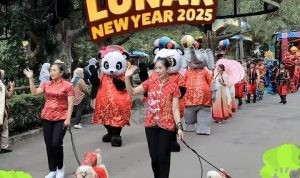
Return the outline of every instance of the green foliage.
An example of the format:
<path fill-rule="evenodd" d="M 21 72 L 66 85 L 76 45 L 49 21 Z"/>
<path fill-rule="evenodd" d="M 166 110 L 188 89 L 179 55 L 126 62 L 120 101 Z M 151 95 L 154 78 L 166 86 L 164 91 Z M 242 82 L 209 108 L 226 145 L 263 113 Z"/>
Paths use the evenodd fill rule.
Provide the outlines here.
<path fill-rule="evenodd" d="M 24 69 L 26 65 L 26 61 L 25 60 L 22 56 L 19 49 L 16 48 L 16 46 L 21 46 L 16 44 L 16 40 L 15 42 L 11 41 L 10 42 L 4 41 L 0 41 L 0 63 L 1 69 L 5 70 L 5 76 L 9 78 L 10 77 L 14 77 L 16 85 L 18 86 L 24 84 L 24 75 L 22 69 Z"/>
<path fill-rule="evenodd" d="M 24 35 L 24 31 L 28 26 L 28 22 L 23 9 L 17 6 L 12 6 L 8 8 L 8 12 L 7 16 L 10 20 L 10 29 L 9 27 L 11 37 L 7 40 L 0 41 L 0 68 L 5 70 L 6 76 L 13 76 L 17 81 L 16 80 L 17 86 L 19 83 L 19 79 L 23 78 L 24 76 L 22 72 L 22 68 L 23 70 L 27 64 L 28 64 L 23 55 L 21 47 L 21 42 L 22 38 Z M 6 23 L 6 19 L 2 19 L 1 17 L 0 24 Z"/>
<path fill-rule="evenodd" d="M 299 8 L 300 8 L 298 0 L 283 0 L 281 4 L 280 3 L 280 7 L 279 11 L 274 13 L 260 16 L 248 17 L 248 21 L 251 27 L 251 31 L 253 32 L 253 36 L 255 40 L 266 43 L 270 41 L 275 32 L 291 31 L 300 29 L 300 24 L 298 18 L 299 20 L 300 13 Z M 253 9 L 257 6 L 252 6 Z"/>
<path fill-rule="evenodd" d="M 265 165 L 260 171 L 260 176 L 263 178 L 290 178 L 290 175 L 291 171 L 296 170 L 300 168 L 300 149 L 297 145 L 291 144 L 284 144 L 284 145 L 271 149 L 265 152 L 263 156 L 263 161 Z"/>
<path fill-rule="evenodd" d="M 10 113 L 13 120 L 9 125 L 9 130 L 11 135 L 16 134 L 30 130 L 40 127 L 41 125 L 40 113 L 42 109 L 44 102 L 44 96 L 34 96 L 30 94 L 24 94 L 20 95 L 16 95 L 12 97 L 9 101 L 10 109 Z"/>
<path fill-rule="evenodd" d="M 33 177 L 29 174 L 22 171 L 4 171 L 0 170 L 0 178 L 31 178 Z"/>
<path fill-rule="evenodd" d="M 94 57 L 95 59 L 97 56 L 98 52 L 98 48 L 96 44 L 92 43 L 90 39 L 86 36 L 85 36 L 76 40 L 72 47 L 73 53 L 73 59 L 76 59 L 83 58 L 81 59 L 85 62 Z"/>

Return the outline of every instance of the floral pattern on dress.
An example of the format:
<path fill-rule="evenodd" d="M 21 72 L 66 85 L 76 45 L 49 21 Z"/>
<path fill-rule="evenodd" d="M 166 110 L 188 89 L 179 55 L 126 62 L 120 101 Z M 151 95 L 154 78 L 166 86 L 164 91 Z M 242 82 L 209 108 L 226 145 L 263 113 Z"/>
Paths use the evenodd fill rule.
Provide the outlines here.
<path fill-rule="evenodd" d="M 56 82 L 54 80 L 47 82 L 43 83 L 41 87 L 43 90 L 45 94 L 45 104 L 41 114 L 42 119 L 54 121 L 60 120 L 64 120 L 67 118 L 68 110 L 68 96 L 74 96 L 75 94 L 74 88 L 72 84 L 68 81 L 62 80 Z"/>
<path fill-rule="evenodd" d="M 126 90 L 122 91 L 117 90 L 117 89 L 113 83 L 113 79 L 111 76 L 105 75 L 100 76 L 101 86 L 99 87 L 96 99 L 94 116 L 93 119 L 93 123 L 96 124 L 110 125 L 116 127 L 123 127 L 126 125 L 130 125 L 129 120 L 130 122 L 132 103 L 132 97 L 128 94 Z M 120 79 L 124 80 L 124 75 L 119 78 Z"/>
<path fill-rule="evenodd" d="M 210 87 L 211 84 L 213 79 L 212 74 L 207 68 L 201 69 L 194 69 L 190 68 L 192 69 L 188 69 L 185 75 L 185 82 L 187 89 L 186 93 L 184 96 L 185 106 L 196 106 L 200 105 L 211 106 L 212 104 L 212 93 Z"/>

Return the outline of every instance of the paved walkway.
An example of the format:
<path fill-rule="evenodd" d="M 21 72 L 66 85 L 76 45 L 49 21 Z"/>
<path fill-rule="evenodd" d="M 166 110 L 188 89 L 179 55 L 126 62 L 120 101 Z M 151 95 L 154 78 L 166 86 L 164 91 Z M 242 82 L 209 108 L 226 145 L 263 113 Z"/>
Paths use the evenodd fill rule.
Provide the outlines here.
<path fill-rule="evenodd" d="M 260 169 L 263 165 L 262 158 L 263 152 L 268 149 L 286 143 L 295 143 L 300 145 L 299 132 L 300 134 L 300 110 L 299 108 L 300 92 L 288 96 L 288 102 L 286 105 L 278 104 L 279 96 L 265 96 L 264 100 L 254 104 L 244 104 L 243 108 L 233 115 L 235 117 L 224 124 L 212 124 L 212 134 L 209 136 L 200 136 L 193 133 L 185 133 L 185 140 L 204 157 L 218 166 L 226 169 L 233 178 L 258 178 Z M 110 178 L 153 178 L 151 169 L 149 156 L 143 126 L 139 123 L 143 113 L 142 109 L 137 109 L 133 115 L 134 121 L 131 127 L 126 127 L 122 133 L 124 145 L 120 148 L 112 148 L 109 144 L 101 143 L 101 138 L 105 133 L 103 126 L 86 125 L 80 130 L 73 130 L 78 153 L 81 159 L 85 152 L 93 150 L 99 147 L 103 155 L 103 161 L 110 173 Z M 42 178 L 48 172 L 45 147 L 42 135 L 38 134 L 18 144 L 14 145 L 14 152 L 0 155 L 0 169 L 24 170 L 32 174 L 34 178 Z M 170 178 L 200 178 L 200 167 L 197 157 L 189 150 L 181 144 L 183 148 L 181 152 L 172 154 L 171 169 Z M 67 133 L 64 142 L 66 172 L 70 178 L 78 166 L 73 153 L 69 134 Z M 204 176 L 211 167 L 204 163 Z"/>

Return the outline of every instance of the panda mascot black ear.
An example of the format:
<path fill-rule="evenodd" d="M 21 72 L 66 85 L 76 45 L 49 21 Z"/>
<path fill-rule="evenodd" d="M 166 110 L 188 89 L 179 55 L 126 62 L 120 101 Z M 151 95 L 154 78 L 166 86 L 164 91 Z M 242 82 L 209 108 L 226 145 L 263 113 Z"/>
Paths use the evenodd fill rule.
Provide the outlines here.
<path fill-rule="evenodd" d="M 152 51 L 153 55 L 156 55 L 160 49 L 158 48 L 160 47 L 155 47 Z"/>
<path fill-rule="evenodd" d="M 183 56 L 184 54 L 184 50 L 180 48 L 175 48 L 181 53 L 179 54 Z"/>
<path fill-rule="evenodd" d="M 128 52 L 125 51 L 121 54 L 124 56 L 126 60 L 129 60 L 130 57 Z"/>

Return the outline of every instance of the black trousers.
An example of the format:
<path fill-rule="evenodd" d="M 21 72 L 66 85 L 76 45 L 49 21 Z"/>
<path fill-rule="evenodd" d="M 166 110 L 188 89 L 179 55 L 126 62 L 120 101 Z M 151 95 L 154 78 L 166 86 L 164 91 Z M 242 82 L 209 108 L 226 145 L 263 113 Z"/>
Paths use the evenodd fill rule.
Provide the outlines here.
<path fill-rule="evenodd" d="M 238 105 L 239 107 L 242 106 L 243 102 L 241 97 L 236 97 L 234 98 L 238 99 Z"/>
<path fill-rule="evenodd" d="M 150 153 L 152 169 L 154 174 L 154 178 L 169 178 L 170 165 L 171 155 L 171 144 L 172 138 L 174 134 L 172 131 L 170 131 L 160 128 L 154 128 L 150 127 L 146 128 L 145 127 L 146 136 L 148 144 L 149 153 Z"/>
<path fill-rule="evenodd" d="M 276 82 L 271 82 L 272 86 L 273 93 L 277 93 L 277 86 Z"/>
<path fill-rule="evenodd" d="M 77 125 L 81 122 L 81 118 L 83 110 L 83 107 L 84 105 L 82 100 L 78 105 L 74 105 L 75 117 L 75 124 Z"/>
<path fill-rule="evenodd" d="M 56 171 L 58 167 L 60 170 L 63 166 L 64 153 L 63 152 L 63 139 L 65 135 L 66 131 L 66 127 L 64 127 L 64 120 L 58 121 L 53 121 L 43 120 L 43 126 L 44 140 L 46 145 L 46 149 L 47 153 L 49 170 L 52 171 Z"/>

